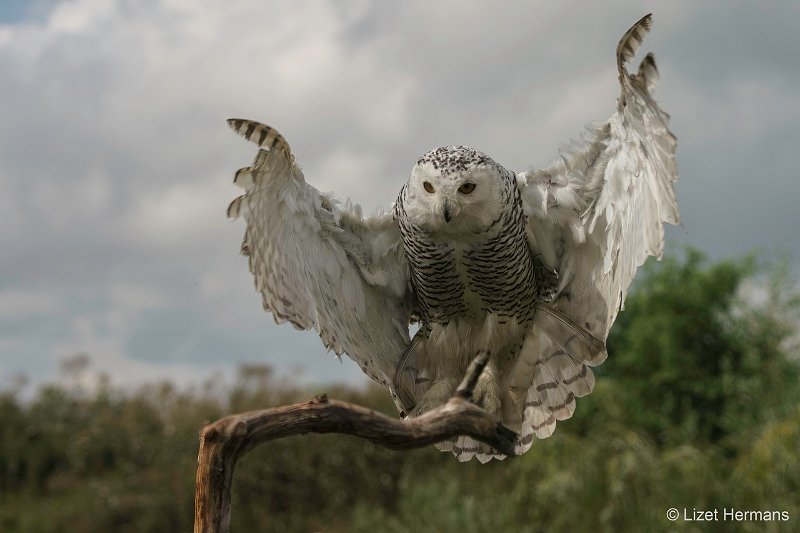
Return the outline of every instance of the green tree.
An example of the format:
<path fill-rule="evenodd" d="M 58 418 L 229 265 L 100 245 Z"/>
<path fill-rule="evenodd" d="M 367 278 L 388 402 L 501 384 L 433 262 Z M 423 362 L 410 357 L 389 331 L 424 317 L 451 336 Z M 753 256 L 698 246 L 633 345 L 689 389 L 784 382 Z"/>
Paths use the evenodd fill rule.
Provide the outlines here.
<path fill-rule="evenodd" d="M 780 262 L 777 266 L 759 265 L 753 256 L 710 264 L 698 250 L 688 249 L 682 254 L 673 254 L 660 263 L 651 262 L 643 270 L 608 338 L 609 360 L 598 369 L 601 393 L 590 397 L 587 411 L 580 416 L 586 429 L 606 422 L 608 416 L 622 419 L 626 425 L 643 431 L 659 445 L 678 444 L 689 441 L 715 442 L 733 438 L 740 433 L 750 433 L 762 423 L 785 415 L 800 398 L 800 375 L 797 362 L 798 296 L 789 276 L 787 262 Z"/>

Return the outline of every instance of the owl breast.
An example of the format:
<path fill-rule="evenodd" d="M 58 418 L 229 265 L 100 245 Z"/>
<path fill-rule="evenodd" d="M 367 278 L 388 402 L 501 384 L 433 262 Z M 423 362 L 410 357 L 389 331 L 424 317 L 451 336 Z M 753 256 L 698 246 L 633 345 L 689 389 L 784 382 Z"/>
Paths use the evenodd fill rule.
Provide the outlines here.
<path fill-rule="evenodd" d="M 481 322 L 489 313 L 500 319 L 513 318 L 520 324 L 529 322 L 533 316 L 537 292 L 534 261 L 525 236 L 525 217 L 518 191 L 509 187 L 507 208 L 483 233 L 465 235 L 460 239 L 439 239 L 412 226 L 404 215 L 402 200 L 398 202 L 398 219 L 403 237 L 403 242 L 410 267 L 412 283 L 418 303 L 421 322 L 432 326 L 436 324 L 446 325 L 455 318 Z"/>

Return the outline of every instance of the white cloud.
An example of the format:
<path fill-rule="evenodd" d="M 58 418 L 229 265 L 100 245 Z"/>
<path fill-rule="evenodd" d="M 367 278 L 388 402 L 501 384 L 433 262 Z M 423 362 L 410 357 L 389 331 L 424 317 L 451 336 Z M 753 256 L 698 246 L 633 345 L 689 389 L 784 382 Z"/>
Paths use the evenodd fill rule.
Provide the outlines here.
<path fill-rule="evenodd" d="M 63 310 L 62 306 L 52 295 L 45 291 L 20 289 L 16 288 L 0 289 L 0 320 L 17 320 L 47 316 Z M 0 345 L 1 351 L 3 345 Z"/>
<path fill-rule="evenodd" d="M 182 246 L 189 242 L 204 242 L 212 235 L 220 235 L 220 229 L 227 225 L 224 219 L 224 198 L 231 200 L 238 194 L 228 180 L 201 180 L 194 183 L 175 183 L 151 192 L 145 191 L 136 199 L 136 203 L 125 216 L 126 238 L 143 246 L 159 245 L 164 246 Z"/>
<path fill-rule="evenodd" d="M 103 373 L 109 375 L 115 384 L 129 389 L 151 382 L 161 381 L 167 379 L 181 386 L 200 383 L 212 373 L 221 369 L 218 365 L 199 364 L 195 363 L 157 362 L 135 359 L 126 355 L 124 345 L 128 338 L 127 326 L 116 316 L 107 317 L 85 314 L 73 318 L 71 322 L 71 334 L 66 338 L 53 344 L 50 351 L 51 361 L 54 367 L 66 359 L 80 353 L 90 354 L 91 370 L 95 373 Z"/>
<path fill-rule="evenodd" d="M 52 366 L 56 367 L 62 361 L 78 353 L 89 353 L 92 372 L 108 374 L 116 384 L 129 388 L 150 382 L 168 379 L 180 385 L 199 383 L 213 372 L 219 370 L 219 365 L 214 365 L 180 362 L 149 361 L 135 358 L 127 353 L 126 346 L 131 340 L 131 334 L 136 324 L 146 313 L 172 305 L 164 296 L 151 287 L 130 285 L 123 283 L 113 283 L 107 290 L 105 296 L 106 304 L 100 309 L 73 314 L 69 320 L 69 332 L 67 336 L 51 343 L 49 353 Z"/>
<path fill-rule="evenodd" d="M 108 218 L 114 185 L 106 172 L 98 168 L 86 168 L 86 174 L 73 180 L 61 180 L 55 175 L 51 179 L 33 180 L 27 189 L 27 206 L 30 210 L 29 216 L 35 216 L 47 226 L 56 231 L 72 226 L 78 223 L 95 221 Z"/>
<path fill-rule="evenodd" d="M 309 169 L 308 176 L 315 176 L 314 181 L 315 187 L 324 192 L 344 193 L 355 201 L 360 199 L 365 205 L 365 211 L 369 212 L 380 206 L 387 208 L 394 199 L 394 186 L 382 178 L 386 172 L 384 159 L 379 156 L 357 152 L 349 148 L 341 147 L 327 156 Z"/>
<path fill-rule="evenodd" d="M 679 78 L 675 83 L 681 83 L 685 91 L 693 96 L 685 105 L 685 112 L 694 113 L 699 119 L 695 127 L 685 133 L 685 138 L 690 145 L 700 145 L 717 142 L 724 139 L 736 144 L 746 145 L 756 142 L 766 133 L 781 126 L 800 122 L 800 102 L 793 87 L 787 88 L 779 87 L 767 80 L 749 76 L 742 76 L 732 80 L 721 90 L 711 90 L 697 84 L 696 81 Z"/>
<path fill-rule="evenodd" d="M 72 0 L 59 3 L 54 8 L 49 18 L 47 26 L 48 30 L 56 33 L 75 34 L 80 34 L 95 26 L 109 22 L 118 13 L 117 9 L 118 3 L 104 0 Z"/>

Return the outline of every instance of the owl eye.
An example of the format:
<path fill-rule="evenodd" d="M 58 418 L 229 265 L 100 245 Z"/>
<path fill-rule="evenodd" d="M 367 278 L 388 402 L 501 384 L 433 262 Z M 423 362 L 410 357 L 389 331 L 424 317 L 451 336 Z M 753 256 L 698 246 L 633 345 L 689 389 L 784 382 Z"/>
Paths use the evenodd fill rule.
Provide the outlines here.
<path fill-rule="evenodd" d="M 435 191 L 434 187 L 429 182 L 425 181 L 423 184 L 424 189 L 429 193 L 434 193 Z"/>
<path fill-rule="evenodd" d="M 458 190 L 459 192 L 465 194 L 469 194 L 471 193 L 475 190 L 476 186 L 474 183 L 466 183 L 462 185 L 461 185 Z"/>

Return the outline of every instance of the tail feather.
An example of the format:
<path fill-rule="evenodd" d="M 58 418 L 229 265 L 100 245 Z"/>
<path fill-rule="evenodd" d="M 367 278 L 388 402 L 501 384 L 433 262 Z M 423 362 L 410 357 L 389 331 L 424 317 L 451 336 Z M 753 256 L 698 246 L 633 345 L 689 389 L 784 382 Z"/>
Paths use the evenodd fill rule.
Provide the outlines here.
<path fill-rule="evenodd" d="M 537 304 L 534 326 L 525 341 L 507 383 L 509 404 L 522 413 L 521 421 L 504 409 L 504 422 L 513 424 L 520 434 L 517 452 L 521 453 L 529 449 L 534 438 L 542 439 L 550 436 L 554 432 L 557 421 L 569 419 L 574 413 L 576 406 L 576 398 L 589 394 L 594 386 L 594 376 L 590 368 L 603 362 L 607 356 L 604 343 L 558 310 L 546 304 Z"/>
<path fill-rule="evenodd" d="M 468 436 L 460 436 L 436 444 L 437 449 L 446 452 L 452 452 L 459 462 L 465 462 L 475 458 L 483 464 L 493 459 L 504 460 L 506 455 L 499 453 L 490 446 Z"/>
<path fill-rule="evenodd" d="M 553 414 L 556 420 L 564 420 L 571 417 L 575 408 L 575 394 L 571 392 L 568 388 L 556 375 L 550 365 L 547 364 L 540 360 L 535 372 L 533 384 L 535 388 L 542 405 Z"/>

